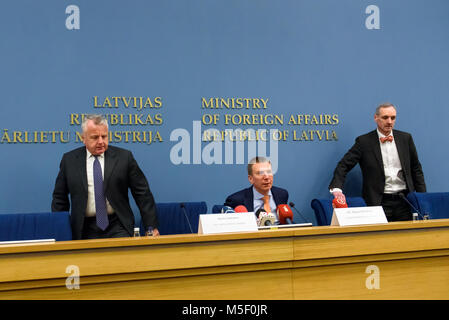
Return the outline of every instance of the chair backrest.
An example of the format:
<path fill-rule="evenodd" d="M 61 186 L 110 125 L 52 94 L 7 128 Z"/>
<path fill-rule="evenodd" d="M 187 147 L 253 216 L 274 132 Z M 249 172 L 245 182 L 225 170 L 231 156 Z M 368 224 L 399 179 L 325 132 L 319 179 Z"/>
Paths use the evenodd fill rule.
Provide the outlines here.
<path fill-rule="evenodd" d="M 54 239 L 57 241 L 65 241 L 72 240 L 72 235 L 70 221 L 70 216 L 69 212 L 47 212 L 43 213 L 18 213 L 0 214 L 0 241 L 32 240 L 43 239 Z"/>
<path fill-rule="evenodd" d="M 224 206 L 222 205 L 214 205 L 212 208 L 212 213 L 221 213 L 222 210 Z"/>
<path fill-rule="evenodd" d="M 156 203 L 157 208 L 159 224 L 158 230 L 161 235 L 178 234 L 184 234 L 191 233 L 190 226 L 194 234 L 198 232 L 199 214 L 207 214 L 207 206 L 206 202 L 184 202 L 185 213 L 180 202 L 173 202 L 171 203 Z M 144 227 L 142 222 L 140 222 L 140 231 L 142 236 L 145 232 Z M 185 220 L 187 215 L 189 221 Z"/>
<path fill-rule="evenodd" d="M 315 213 L 317 224 L 321 226 L 330 225 L 332 217 L 333 211 L 332 203 L 332 199 L 313 199 L 311 202 L 311 206 Z M 360 197 L 346 197 L 346 202 L 347 200 L 348 207 L 362 207 L 366 206 L 364 199 Z"/>
<path fill-rule="evenodd" d="M 449 218 L 449 192 L 432 192 L 424 193 L 416 192 L 412 192 L 407 195 L 407 198 L 411 203 L 419 212 L 421 215 L 428 214 L 430 219 L 444 219 Z M 422 217 L 419 218 L 422 219 Z"/>

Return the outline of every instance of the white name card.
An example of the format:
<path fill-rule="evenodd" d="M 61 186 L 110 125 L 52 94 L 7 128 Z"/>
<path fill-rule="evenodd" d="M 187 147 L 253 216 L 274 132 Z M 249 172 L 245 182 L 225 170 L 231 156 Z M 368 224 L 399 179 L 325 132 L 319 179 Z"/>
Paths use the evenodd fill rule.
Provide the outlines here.
<path fill-rule="evenodd" d="M 201 214 L 199 220 L 198 234 L 211 234 L 233 232 L 258 231 L 257 223 L 255 214 L 252 212 L 245 213 L 239 213 L 217 214 Z"/>
<path fill-rule="evenodd" d="M 370 206 L 366 207 L 361 207 L 339 208 L 334 209 L 332 218 L 331 223 L 332 226 L 349 226 L 354 225 L 377 224 L 383 224 L 388 222 L 383 209 L 381 206 Z"/>

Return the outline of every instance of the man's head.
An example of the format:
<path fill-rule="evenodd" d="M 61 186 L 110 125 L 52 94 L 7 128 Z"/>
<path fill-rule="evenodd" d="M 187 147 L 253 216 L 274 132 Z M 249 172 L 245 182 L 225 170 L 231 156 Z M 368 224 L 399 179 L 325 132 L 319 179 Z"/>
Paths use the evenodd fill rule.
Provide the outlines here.
<path fill-rule="evenodd" d="M 268 193 L 272 186 L 273 182 L 273 176 L 271 164 L 269 160 L 263 157 L 256 157 L 251 159 L 247 167 L 248 171 L 248 178 L 249 182 L 253 185 L 258 192 L 265 195 Z"/>
<path fill-rule="evenodd" d="M 108 124 L 106 119 L 101 115 L 87 115 L 83 120 L 81 127 L 82 129 L 82 136 L 83 142 L 90 153 L 94 155 L 101 155 L 107 150 L 108 146 Z"/>
<path fill-rule="evenodd" d="M 377 127 L 379 131 L 383 134 L 387 136 L 390 134 L 393 129 L 395 123 L 396 117 L 396 109 L 393 104 L 389 103 L 385 103 L 380 105 L 376 108 L 375 116 L 374 114 L 374 119 L 377 124 Z"/>

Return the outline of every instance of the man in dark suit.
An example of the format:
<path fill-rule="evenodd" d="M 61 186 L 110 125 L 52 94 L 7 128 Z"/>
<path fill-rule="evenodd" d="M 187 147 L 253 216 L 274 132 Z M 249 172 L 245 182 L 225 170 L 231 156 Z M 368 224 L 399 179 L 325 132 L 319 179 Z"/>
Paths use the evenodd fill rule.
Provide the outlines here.
<path fill-rule="evenodd" d="M 102 115 L 89 115 L 84 118 L 82 125 L 82 138 L 85 146 L 71 151 L 63 155 L 60 165 L 60 169 L 56 179 L 51 207 L 53 212 L 71 210 L 71 218 L 72 236 L 74 240 L 80 239 L 101 238 L 126 237 L 132 236 L 134 225 L 134 216 L 129 203 L 128 190 L 129 188 L 140 211 L 145 228 L 153 227 L 153 235 L 159 235 L 157 228 L 158 222 L 155 202 L 147 181 L 144 175 L 130 151 L 116 147 L 108 146 L 108 122 Z"/>
<path fill-rule="evenodd" d="M 248 179 L 252 186 L 237 192 L 227 197 L 223 206 L 228 206 L 234 208 L 240 205 L 244 205 L 249 212 L 254 212 L 261 208 L 262 208 L 267 212 L 271 212 L 276 215 L 276 220 L 279 220 L 276 213 L 276 209 L 279 204 L 288 204 L 288 194 L 287 190 L 273 186 L 273 176 L 271 164 L 267 158 L 261 157 L 256 157 L 250 161 L 247 168 L 248 174 Z"/>
<path fill-rule="evenodd" d="M 342 191 L 346 175 L 358 162 L 363 176 L 362 196 L 368 206 L 382 206 L 388 221 L 410 220 L 412 216 L 410 207 L 403 198 L 409 191 L 426 192 L 426 187 L 422 169 L 412 137 L 409 133 L 393 130 L 396 119 L 396 109 L 392 103 L 385 103 L 377 107 L 374 117 L 378 129 L 364 135 L 357 137 L 355 143 L 339 162 L 334 172 L 333 178 L 329 185 L 330 191 L 337 199 L 346 200 Z"/>

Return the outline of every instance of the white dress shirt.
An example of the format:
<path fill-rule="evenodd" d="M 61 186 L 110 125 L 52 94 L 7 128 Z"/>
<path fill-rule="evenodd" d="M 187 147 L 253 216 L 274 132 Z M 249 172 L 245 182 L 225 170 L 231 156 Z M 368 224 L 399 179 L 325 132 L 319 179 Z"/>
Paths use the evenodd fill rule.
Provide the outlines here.
<path fill-rule="evenodd" d="M 384 193 L 396 193 L 406 189 L 406 185 L 404 176 L 402 171 L 402 167 L 400 161 L 394 137 L 392 142 L 381 143 L 379 138 L 387 137 L 377 130 L 382 157 L 385 175 L 385 184 Z M 389 134 L 393 137 L 393 131 Z"/>
<path fill-rule="evenodd" d="M 389 142 L 381 143 L 380 138 L 386 137 L 377 129 L 383 164 L 385 176 L 385 182 L 384 193 L 396 193 L 406 189 L 405 179 L 403 175 L 402 168 L 399 157 L 393 134 L 393 132 L 389 133 L 393 137 L 393 141 Z M 334 188 L 329 191 L 332 193 L 337 191 L 342 192 L 341 188 Z"/>
<path fill-rule="evenodd" d="M 86 212 L 86 217 L 93 217 L 96 215 L 95 198 L 94 184 L 93 171 L 93 164 L 96 157 L 90 153 L 86 147 L 86 168 L 87 174 L 88 192 L 88 196 Z M 103 177 L 104 177 L 104 157 L 105 159 L 104 153 L 100 155 L 99 154 L 98 159 L 100 163 Z M 114 211 L 106 198 L 106 206 L 108 214 L 112 214 Z"/>

